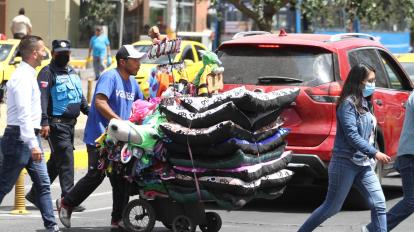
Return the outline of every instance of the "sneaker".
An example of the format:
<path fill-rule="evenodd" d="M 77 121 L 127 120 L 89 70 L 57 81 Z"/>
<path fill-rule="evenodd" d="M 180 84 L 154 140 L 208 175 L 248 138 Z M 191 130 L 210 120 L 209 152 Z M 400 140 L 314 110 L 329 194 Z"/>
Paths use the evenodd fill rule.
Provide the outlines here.
<path fill-rule="evenodd" d="M 62 199 L 57 199 L 56 201 L 56 205 L 58 212 L 59 218 L 61 222 L 66 228 L 70 228 L 71 226 L 71 218 L 72 210 L 70 207 L 66 206 L 62 203 Z"/>
<path fill-rule="evenodd" d="M 39 208 L 37 203 L 33 195 L 33 193 L 32 195 L 30 191 L 29 193 L 25 195 L 25 199 L 35 206 L 37 208 Z"/>
<path fill-rule="evenodd" d="M 72 208 L 72 212 L 82 212 L 86 210 L 86 208 L 84 206 L 80 205 Z"/>
<path fill-rule="evenodd" d="M 58 225 L 54 225 L 53 227 L 47 229 L 47 232 L 61 232 L 61 231 Z"/>
<path fill-rule="evenodd" d="M 369 232 L 369 231 L 365 225 L 363 227 L 362 225 L 361 232 Z"/>
<path fill-rule="evenodd" d="M 111 222 L 111 231 L 124 231 L 125 227 L 125 226 L 122 220 L 114 222 Z"/>

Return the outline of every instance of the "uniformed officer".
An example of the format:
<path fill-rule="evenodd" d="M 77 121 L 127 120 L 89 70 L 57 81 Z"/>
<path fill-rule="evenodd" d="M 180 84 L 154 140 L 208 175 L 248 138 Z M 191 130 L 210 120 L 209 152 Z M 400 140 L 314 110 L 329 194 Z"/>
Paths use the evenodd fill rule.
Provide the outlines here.
<path fill-rule="evenodd" d="M 51 184 L 58 175 L 63 197 L 74 186 L 74 158 L 73 154 L 74 146 L 74 129 L 77 119 L 81 112 L 86 115 L 89 113 L 89 107 L 82 91 L 81 79 L 72 67 L 68 65 L 71 53 L 70 48 L 70 42 L 66 40 L 54 40 L 52 43 L 52 58 L 51 63 L 43 68 L 38 75 L 38 83 L 40 88 L 41 94 L 42 115 L 41 122 L 41 136 L 48 140 L 51 151 L 51 155 L 47 165 L 48 172 Z M 36 195 L 33 186 L 31 190 L 25 198 L 36 206 Z M 74 210 L 83 211 L 84 207 L 80 206 Z"/>

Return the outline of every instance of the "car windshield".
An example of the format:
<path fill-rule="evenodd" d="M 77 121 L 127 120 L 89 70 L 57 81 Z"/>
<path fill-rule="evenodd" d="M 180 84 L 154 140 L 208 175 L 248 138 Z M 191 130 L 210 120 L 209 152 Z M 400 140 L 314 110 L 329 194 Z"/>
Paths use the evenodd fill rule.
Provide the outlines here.
<path fill-rule="evenodd" d="M 13 46 L 9 44 L 0 44 L 0 61 L 4 61 L 8 56 Z"/>
<path fill-rule="evenodd" d="M 411 80 L 414 81 L 414 63 L 412 62 L 403 62 L 401 63 L 403 67 L 407 72 L 409 75 Z"/>
<path fill-rule="evenodd" d="M 169 63 L 169 59 L 168 56 L 160 56 L 160 57 L 155 59 L 151 59 L 145 58 L 141 60 L 141 64 L 167 64 Z M 134 45 L 134 48 L 138 50 L 139 52 L 143 52 L 147 53 L 150 50 L 151 46 L 152 45 Z M 175 57 L 175 53 L 169 56 L 171 56 L 171 61 L 173 61 Z"/>
<path fill-rule="evenodd" d="M 301 46 L 262 46 L 231 46 L 221 49 L 218 53 L 220 59 L 223 63 L 224 71 L 224 82 L 230 84 L 274 85 L 277 84 L 315 86 L 333 81 L 334 80 L 333 69 L 333 54 L 324 50 Z"/>

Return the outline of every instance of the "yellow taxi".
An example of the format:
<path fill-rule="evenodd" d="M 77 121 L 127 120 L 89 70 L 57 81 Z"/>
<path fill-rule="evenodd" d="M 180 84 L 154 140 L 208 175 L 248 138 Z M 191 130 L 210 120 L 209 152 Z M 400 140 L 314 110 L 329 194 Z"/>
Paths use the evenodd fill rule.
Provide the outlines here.
<path fill-rule="evenodd" d="M 20 40 L 16 39 L 9 39 L 5 40 L 0 40 L 0 84 L 3 84 L 9 80 L 12 74 L 18 65 L 21 61 L 21 57 L 17 54 L 17 48 L 20 42 Z M 50 49 L 46 48 L 47 54 L 47 58 L 42 61 L 42 65 L 36 68 L 37 71 L 39 71 L 45 66 L 50 63 L 51 57 Z"/>
<path fill-rule="evenodd" d="M 203 44 L 195 41 L 182 40 L 180 49 L 179 53 L 171 55 L 171 63 L 179 62 L 183 61 L 185 66 L 184 72 L 187 76 L 189 81 L 193 80 L 203 65 L 200 50 L 209 50 Z M 148 78 L 150 74 L 152 68 L 157 67 L 157 65 L 168 64 L 169 60 L 168 56 L 163 56 L 153 59 L 143 58 L 141 61 L 141 66 L 139 71 L 136 76 L 136 80 L 140 85 L 142 91 L 147 98 L 149 95 L 149 89 Z M 144 40 L 133 43 L 134 48 L 141 52 L 148 52 L 151 47 L 152 42 L 148 40 Z M 179 80 L 181 76 L 175 69 L 173 73 L 175 81 Z M 112 62 L 114 63 L 106 69 L 115 68 L 116 66 L 116 62 Z"/>
<path fill-rule="evenodd" d="M 407 53 L 403 54 L 399 54 L 395 55 L 397 59 L 409 75 L 410 79 L 414 82 L 414 53 Z"/>

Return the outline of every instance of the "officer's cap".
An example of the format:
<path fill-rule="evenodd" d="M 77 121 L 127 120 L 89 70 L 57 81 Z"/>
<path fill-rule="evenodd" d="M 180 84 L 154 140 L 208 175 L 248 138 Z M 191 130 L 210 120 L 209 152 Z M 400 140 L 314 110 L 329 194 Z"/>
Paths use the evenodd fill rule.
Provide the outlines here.
<path fill-rule="evenodd" d="M 66 40 L 53 40 L 52 43 L 52 52 L 71 51 L 70 50 L 70 46 L 71 48 L 70 41 Z"/>

